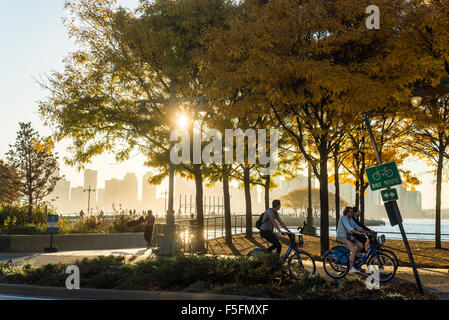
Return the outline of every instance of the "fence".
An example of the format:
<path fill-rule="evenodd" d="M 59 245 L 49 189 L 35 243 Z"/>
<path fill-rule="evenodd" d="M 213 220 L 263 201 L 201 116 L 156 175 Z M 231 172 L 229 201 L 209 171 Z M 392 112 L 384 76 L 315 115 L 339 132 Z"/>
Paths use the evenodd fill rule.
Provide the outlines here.
<path fill-rule="evenodd" d="M 204 237 L 208 240 L 225 236 L 225 221 L 223 215 L 217 215 L 213 216 L 207 215 L 204 218 Z M 243 214 L 235 214 L 231 216 L 231 230 L 232 234 L 238 234 L 246 232 L 246 216 Z M 410 240 L 422 240 L 431 241 L 435 239 L 435 233 L 406 232 Z M 181 226 L 184 231 L 189 228 L 191 219 L 190 214 L 186 214 L 182 215 L 175 215 L 175 221 Z M 387 235 L 393 235 L 393 238 L 398 239 L 402 238 L 400 232 L 380 231 L 378 232 Z M 123 214 L 125 215 L 129 215 L 129 213 L 104 213 L 103 216 L 107 219 L 113 219 L 114 216 Z M 73 214 L 71 215 L 62 215 L 70 221 L 75 221 L 81 217 L 78 215 Z M 156 222 L 165 222 L 165 218 L 161 214 L 155 213 L 158 221 Z M 442 241 L 449 241 L 449 233 L 441 233 Z M 252 215 L 252 225 L 254 226 L 259 215 Z M 330 226 L 329 230 L 332 234 L 336 232 L 335 227 Z M 283 218 L 287 225 L 293 225 L 288 222 L 289 218 L 286 216 Z M 141 214 L 136 212 L 136 216 Z"/>

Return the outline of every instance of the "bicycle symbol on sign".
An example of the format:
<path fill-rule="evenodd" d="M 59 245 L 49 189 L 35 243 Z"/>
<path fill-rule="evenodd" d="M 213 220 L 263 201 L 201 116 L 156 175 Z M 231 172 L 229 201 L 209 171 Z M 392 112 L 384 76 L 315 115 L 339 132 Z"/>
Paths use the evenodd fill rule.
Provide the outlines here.
<path fill-rule="evenodd" d="M 392 170 L 387 168 L 382 168 L 375 171 L 372 176 L 374 180 L 378 181 L 382 178 L 384 177 L 389 178 L 393 177 L 394 174 Z"/>

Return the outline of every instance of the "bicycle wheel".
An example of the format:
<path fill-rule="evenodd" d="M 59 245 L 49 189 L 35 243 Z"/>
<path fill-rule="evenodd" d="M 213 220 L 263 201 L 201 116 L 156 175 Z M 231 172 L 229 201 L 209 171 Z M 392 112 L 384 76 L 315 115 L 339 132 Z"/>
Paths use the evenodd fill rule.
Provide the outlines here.
<path fill-rule="evenodd" d="M 252 257 L 256 255 L 265 253 L 265 250 L 258 248 L 256 248 L 251 250 L 247 253 L 247 257 Z"/>
<path fill-rule="evenodd" d="M 298 278 L 307 275 L 311 275 L 315 274 L 316 268 L 315 262 L 311 255 L 304 251 L 298 251 L 299 259 L 296 254 L 291 255 L 288 260 L 288 267 L 290 275 L 294 278 Z"/>
<path fill-rule="evenodd" d="M 208 242 L 206 241 L 203 242 L 203 244 L 202 246 L 200 240 L 196 239 L 191 239 L 193 240 L 189 242 L 188 251 L 189 253 L 204 254 L 207 252 L 208 248 Z"/>
<path fill-rule="evenodd" d="M 384 253 L 388 255 L 392 258 L 393 258 L 395 265 L 395 270 L 397 270 L 399 263 L 399 261 L 396 255 L 393 251 L 385 249 L 382 249 L 378 252 L 383 253 Z"/>
<path fill-rule="evenodd" d="M 369 260 L 367 264 L 367 267 L 371 266 L 371 265 L 375 267 L 379 272 L 379 280 L 382 284 L 383 283 L 391 281 L 395 275 L 396 271 L 396 267 L 395 265 L 394 258 L 393 258 L 384 252 L 382 252 L 378 253 L 378 260 L 374 254 Z M 379 264 L 380 262 L 381 266 L 380 268 Z"/>
<path fill-rule="evenodd" d="M 163 238 L 163 236 L 159 234 L 156 234 L 156 235 L 152 237 L 151 241 L 150 248 L 152 248 L 160 246 L 160 243 Z"/>
<path fill-rule="evenodd" d="M 200 241 L 197 241 L 197 248 L 196 253 L 200 255 L 207 253 L 209 246 L 209 245 L 208 241 L 204 240 L 203 245 L 202 247 Z"/>
<path fill-rule="evenodd" d="M 337 257 L 334 252 L 335 251 L 330 250 L 324 254 L 323 264 L 324 270 L 329 277 L 336 279 L 340 279 L 346 276 L 349 271 L 350 267 L 349 260 L 349 255 L 345 254 L 344 253 L 341 257 Z"/>

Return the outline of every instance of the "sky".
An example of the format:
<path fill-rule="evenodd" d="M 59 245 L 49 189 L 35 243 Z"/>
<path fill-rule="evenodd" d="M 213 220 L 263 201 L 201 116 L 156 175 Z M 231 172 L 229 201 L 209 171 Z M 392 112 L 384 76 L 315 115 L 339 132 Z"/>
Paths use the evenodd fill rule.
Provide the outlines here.
<path fill-rule="evenodd" d="M 33 127 L 43 136 L 51 135 L 51 129 L 44 126 L 43 122 L 38 113 L 38 101 L 43 100 L 48 93 L 38 85 L 37 80 L 54 70 L 63 71 L 62 59 L 70 52 L 76 50 L 76 46 L 73 40 L 69 38 L 61 18 L 67 15 L 63 8 L 64 0 L 0 0 L 0 40 L 2 44 L 0 51 L 0 110 L 5 118 L 0 127 L 0 159 L 4 158 L 4 154 L 9 150 L 9 145 L 14 143 L 19 122 L 32 122 Z M 104 187 L 104 180 L 115 178 L 122 179 L 127 172 L 133 172 L 137 174 L 140 189 L 142 176 L 150 169 L 143 167 L 143 159 L 135 150 L 131 159 L 123 163 L 116 163 L 113 155 L 103 155 L 95 158 L 87 167 L 99 171 L 99 187 Z M 423 205 L 424 209 L 434 208 L 435 198 L 435 185 L 433 176 L 425 173 L 431 169 L 416 159 L 409 159 L 404 167 L 413 170 L 423 182 L 417 189 L 422 192 Z M 72 182 L 71 187 L 83 185 L 83 173 L 65 165 L 61 162 L 61 173 Z M 56 144 L 56 150 L 61 158 L 66 154 L 67 140 Z M 138 0 L 118 0 L 120 5 L 132 9 L 138 4 Z M 449 184 L 443 184 L 443 208 L 449 208 L 449 197 L 444 196 L 449 190 Z"/>

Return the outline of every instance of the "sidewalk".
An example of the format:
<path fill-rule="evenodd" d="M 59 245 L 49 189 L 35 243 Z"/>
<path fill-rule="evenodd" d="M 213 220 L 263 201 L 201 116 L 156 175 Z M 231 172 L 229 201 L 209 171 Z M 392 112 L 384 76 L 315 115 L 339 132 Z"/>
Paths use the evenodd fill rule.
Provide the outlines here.
<path fill-rule="evenodd" d="M 151 249 L 141 248 L 134 248 L 132 249 L 97 250 L 79 251 L 64 251 L 53 253 L 46 253 L 42 252 L 38 253 L 0 253 L 0 263 L 6 263 L 11 259 L 13 264 L 23 264 L 30 263 L 34 266 L 42 266 L 48 264 L 56 264 L 60 263 L 65 264 L 71 264 L 84 258 L 94 258 L 98 256 L 107 256 L 111 255 L 116 256 L 124 256 L 127 263 L 132 263 L 146 259 L 152 255 Z"/>

